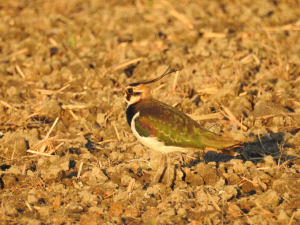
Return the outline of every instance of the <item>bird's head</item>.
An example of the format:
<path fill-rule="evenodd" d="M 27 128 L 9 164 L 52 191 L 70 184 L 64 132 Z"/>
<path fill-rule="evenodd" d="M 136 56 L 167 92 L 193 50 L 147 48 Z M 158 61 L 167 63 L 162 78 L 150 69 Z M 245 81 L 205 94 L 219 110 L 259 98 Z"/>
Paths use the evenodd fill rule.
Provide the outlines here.
<path fill-rule="evenodd" d="M 128 85 L 125 89 L 124 97 L 127 104 L 127 106 L 134 104 L 144 99 L 151 98 L 150 90 L 149 87 L 141 83 L 135 83 Z"/>
<path fill-rule="evenodd" d="M 144 82 L 136 83 L 129 84 L 125 89 L 124 97 L 127 104 L 127 107 L 138 102 L 142 100 L 151 98 L 150 90 L 147 84 L 155 82 L 161 79 L 165 76 L 171 73 L 177 71 L 169 68 L 171 67 L 169 67 L 162 75 L 152 80 Z"/>

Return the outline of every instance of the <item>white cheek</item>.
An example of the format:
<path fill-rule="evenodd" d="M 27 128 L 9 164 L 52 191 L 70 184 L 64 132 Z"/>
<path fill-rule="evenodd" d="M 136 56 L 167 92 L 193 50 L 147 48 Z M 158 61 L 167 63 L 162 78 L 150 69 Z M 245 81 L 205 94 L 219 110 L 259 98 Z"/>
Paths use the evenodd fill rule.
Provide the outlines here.
<path fill-rule="evenodd" d="M 133 104 L 139 101 L 140 101 L 141 97 L 140 96 L 136 96 L 132 95 L 128 103 L 131 104 Z"/>

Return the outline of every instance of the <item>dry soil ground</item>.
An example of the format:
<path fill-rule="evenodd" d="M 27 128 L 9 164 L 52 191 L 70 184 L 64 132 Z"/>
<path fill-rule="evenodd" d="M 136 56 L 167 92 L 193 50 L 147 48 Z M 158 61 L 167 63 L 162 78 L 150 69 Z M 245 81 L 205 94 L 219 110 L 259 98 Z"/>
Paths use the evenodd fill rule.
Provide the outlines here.
<path fill-rule="evenodd" d="M 235 224 L 300 224 L 300 148 L 300 3 L 296 0 L 159 0 L 122 0 L 53 0 L 0 0 L 0 79 L 0 216 L 1 224 Z M 204 127 L 216 133 L 245 142 L 244 147 L 238 148 L 240 155 L 234 159 L 211 151 L 203 155 L 194 151 L 178 159 L 177 154 L 172 157 L 172 185 L 167 187 L 166 173 L 162 171 L 159 182 L 151 187 L 147 186 L 159 165 L 160 154 L 141 145 L 132 134 L 126 122 L 123 94 L 124 87 L 131 83 L 151 79 L 163 73 L 169 65 L 181 69 L 176 83 L 172 74 L 151 86 L 153 96 L 189 114 Z"/>

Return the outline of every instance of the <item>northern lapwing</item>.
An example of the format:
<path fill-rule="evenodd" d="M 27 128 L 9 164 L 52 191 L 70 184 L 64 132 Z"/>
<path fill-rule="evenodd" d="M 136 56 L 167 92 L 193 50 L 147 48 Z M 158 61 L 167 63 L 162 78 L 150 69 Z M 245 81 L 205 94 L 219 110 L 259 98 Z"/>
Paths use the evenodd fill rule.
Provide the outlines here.
<path fill-rule="evenodd" d="M 237 153 L 229 147 L 240 146 L 241 142 L 218 135 L 203 128 L 195 121 L 178 109 L 152 98 L 148 84 L 155 82 L 174 71 L 168 72 L 169 68 L 164 74 L 157 78 L 149 81 L 129 84 L 125 89 L 125 94 L 124 94 L 127 107 L 126 113 L 127 121 L 135 137 L 144 145 L 149 148 L 163 153 L 186 152 L 192 150 L 204 150 L 213 149 L 220 153 L 223 153 L 232 156 L 238 155 Z M 153 176 L 155 180 L 157 175 Z"/>

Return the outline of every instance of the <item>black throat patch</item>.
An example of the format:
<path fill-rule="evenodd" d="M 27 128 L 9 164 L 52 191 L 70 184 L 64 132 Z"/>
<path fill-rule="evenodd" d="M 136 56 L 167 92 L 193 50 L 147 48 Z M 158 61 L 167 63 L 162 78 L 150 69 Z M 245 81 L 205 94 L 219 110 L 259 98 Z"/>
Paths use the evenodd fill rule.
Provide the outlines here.
<path fill-rule="evenodd" d="M 130 105 L 127 109 L 126 111 L 126 115 L 127 121 L 130 127 L 131 127 L 131 123 L 133 116 L 137 113 L 136 108 L 137 107 L 135 107 L 137 103 Z"/>

